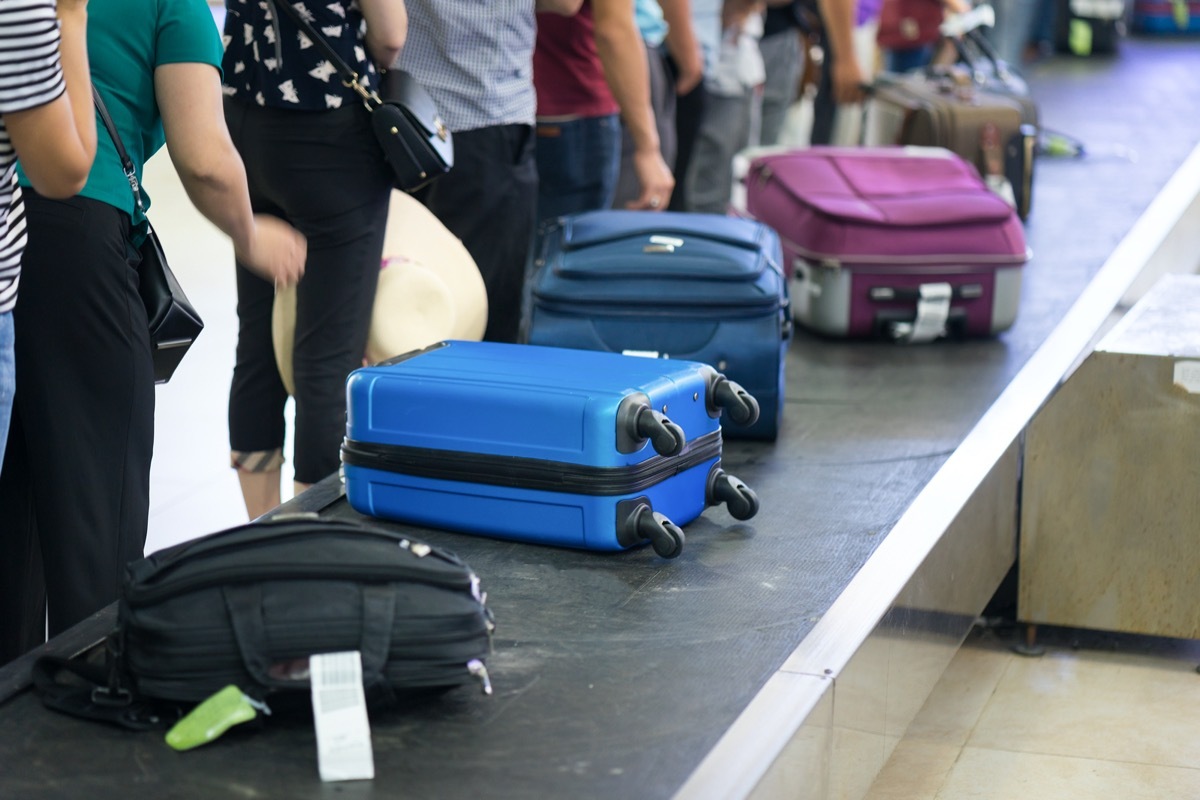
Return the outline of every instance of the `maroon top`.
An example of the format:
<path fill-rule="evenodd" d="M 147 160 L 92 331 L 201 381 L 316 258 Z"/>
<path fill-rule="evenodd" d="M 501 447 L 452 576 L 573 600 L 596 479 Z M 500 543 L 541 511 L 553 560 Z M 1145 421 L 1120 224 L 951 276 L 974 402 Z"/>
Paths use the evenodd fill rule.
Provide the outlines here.
<path fill-rule="evenodd" d="M 586 0 L 577 15 L 567 17 L 552 13 L 537 13 L 538 32 L 533 61 L 535 86 L 537 95 L 537 115 L 541 117 L 567 116 L 596 117 L 619 113 L 619 107 L 608 86 L 595 44 L 591 0 Z"/>

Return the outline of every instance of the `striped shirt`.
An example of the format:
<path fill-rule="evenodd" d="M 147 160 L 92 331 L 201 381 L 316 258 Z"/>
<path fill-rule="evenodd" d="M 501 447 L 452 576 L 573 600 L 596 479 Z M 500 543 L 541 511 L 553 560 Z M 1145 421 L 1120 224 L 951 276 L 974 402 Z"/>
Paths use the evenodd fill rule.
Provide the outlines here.
<path fill-rule="evenodd" d="M 4 115 L 34 108 L 51 102 L 66 90 L 59 57 L 59 29 L 54 0 L 1 0 L 0 5 L 0 313 L 11 311 L 16 302 L 21 257 L 26 241 L 26 230 L 24 208 L 14 169 L 16 158 L 4 120 Z"/>

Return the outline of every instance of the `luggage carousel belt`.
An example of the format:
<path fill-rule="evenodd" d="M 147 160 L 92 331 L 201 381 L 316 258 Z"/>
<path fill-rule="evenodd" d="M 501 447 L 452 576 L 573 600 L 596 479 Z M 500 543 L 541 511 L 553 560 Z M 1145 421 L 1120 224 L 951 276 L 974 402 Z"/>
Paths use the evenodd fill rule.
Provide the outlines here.
<path fill-rule="evenodd" d="M 1129 40 L 1116 60 L 1054 59 L 1029 72 L 1045 125 L 1079 138 L 1093 151 L 1086 159 L 1039 159 L 1028 236 L 1034 257 L 1027 267 L 1017 323 L 999 339 L 914 346 L 826 341 L 799 332 L 789 352 L 787 402 L 782 438 L 776 443 L 728 442 L 725 466 L 759 493 L 762 511 L 746 524 L 715 508 L 686 528 L 687 546 L 679 559 L 664 562 L 647 549 L 608 555 L 508 543 L 398 526 L 458 552 L 479 573 L 497 620 L 495 651 L 489 666 L 496 694 L 488 698 L 466 687 L 374 716 L 375 781 L 323 787 L 317 777 L 312 730 L 298 720 L 270 719 L 259 729 L 232 732 L 213 745 L 179 755 L 159 738 L 77 721 L 45 711 L 30 691 L 19 691 L 0 707 L 0 797 L 281 797 L 372 796 L 422 798 L 666 798 L 674 794 L 765 682 L 812 628 L 916 496 L 1058 322 L 1200 136 L 1200 50 L 1189 42 Z M 287 506 L 352 518 L 333 476 Z M 111 609 L 49 646 L 94 642 L 111 625 Z M 19 663 L 0 672 L 0 691 L 20 684 Z"/>

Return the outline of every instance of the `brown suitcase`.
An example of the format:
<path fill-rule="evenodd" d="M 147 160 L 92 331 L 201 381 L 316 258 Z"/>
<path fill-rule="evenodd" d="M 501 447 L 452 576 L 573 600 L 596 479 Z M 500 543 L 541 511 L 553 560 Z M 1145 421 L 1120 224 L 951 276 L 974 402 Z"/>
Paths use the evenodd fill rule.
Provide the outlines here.
<path fill-rule="evenodd" d="M 1006 180 L 1011 187 L 1014 203 L 1021 219 L 1026 219 L 1031 208 L 1034 153 L 1037 139 L 1037 108 L 1031 99 L 979 84 L 970 71 L 959 67 L 931 73 L 883 74 L 876 78 L 865 113 L 863 144 L 869 145 L 913 145 L 946 147 L 976 166 L 989 182 Z M 990 123 L 994 128 L 993 141 L 998 138 L 998 152 L 989 153 L 985 145 L 990 139 L 985 130 Z"/>

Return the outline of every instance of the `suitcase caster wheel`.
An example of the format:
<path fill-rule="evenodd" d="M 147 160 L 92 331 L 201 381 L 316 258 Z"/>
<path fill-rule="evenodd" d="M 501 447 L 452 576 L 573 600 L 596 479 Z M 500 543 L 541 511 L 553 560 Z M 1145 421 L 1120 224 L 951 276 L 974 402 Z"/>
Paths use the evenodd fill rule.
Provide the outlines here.
<path fill-rule="evenodd" d="M 731 420 L 738 425 L 751 425 L 759 419 L 760 409 L 757 400 L 738 384 L 722 376 L 715 383 L 713 387 L 713 399 L 715 406 L 728 411 Z"/>
<path fill-rule="evenodd" d="M 680 528 L 660 513 L 654 512 L 647 506 L 640 506 L 635 524 L 637 533 L 641 538 L 649 540 L 656 554 L 663 558 L 668 559 L 677 557 L 682 551 L 685 539 L 685 533 Z"/>
<path fill-rule="evenodd" d="M 718 468 L 714 471 L 710 483 L 710 498 L 713 505 L 725 503 L 731 516 L 738 520 L 746 520 L 754 517 L 760 508 L 759 500 L 755 492 L 739 479 Z"/>
<path fill-rule="evenodd" d="M 682 428 L 662 414 L 648 407 L 644 407 L 638 414 L 635 421 L 636 431 L 639 438 L 650 440 L 655 452 L 665 457 L 677 455 L 682 451 L 686 443 L 686 436 Z"/>

